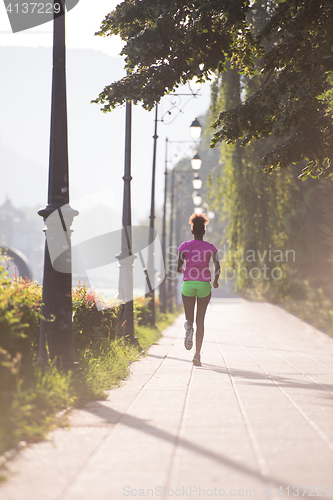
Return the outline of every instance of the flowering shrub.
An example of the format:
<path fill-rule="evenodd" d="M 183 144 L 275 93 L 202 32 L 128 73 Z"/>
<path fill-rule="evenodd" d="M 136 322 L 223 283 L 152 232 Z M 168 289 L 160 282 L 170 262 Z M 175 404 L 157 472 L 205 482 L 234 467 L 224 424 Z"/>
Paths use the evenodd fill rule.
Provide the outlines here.
<path fill-rule="evenodd" d="M 30 363 L 36 358 L 38 349 L 38 342 L 41 304 L 42 291 L 42 287 L 36 283 L 14 277 L 14 280 L 9 280 L 3 266 L 0 267 L 0 347 L 5 350 L 12 356 L 16 356 L 17 352 L 21 355 L 23 364 Z"/>
<path fill-rule="evenodd" d="M 74 338 L 74 347 L 77 352 L 85 349 L 89 349 L 94 342 L 99 339 L 114 339 L 117 335 L 117 325 L 119 320 L 120 306 L 116 304 L 99 311 L 96 305 L 96 294 L 93 289 L 88 289 L 86 285 L 80 283 L 73 291 L 73 310 L 74 320 L 73 324 Z"/>

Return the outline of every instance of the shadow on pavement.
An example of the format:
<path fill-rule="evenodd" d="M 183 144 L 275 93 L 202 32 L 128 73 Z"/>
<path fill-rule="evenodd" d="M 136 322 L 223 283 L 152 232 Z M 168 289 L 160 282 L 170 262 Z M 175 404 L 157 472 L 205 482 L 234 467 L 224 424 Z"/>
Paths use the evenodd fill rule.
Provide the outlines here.
<path fill-rule="evenodd" d="M 271 387 L 275 389 L 276 386 L 265 373 L 260 373 L 248 370 L 229 367 L 230 374 L 234 378 L 243 379 L 242 382 L 245 385 L 261 385 L 267 387 L 267 382 L 271 383 Z M 292 378 L 284 377 L 278 374 L 270 373 L 270 375 L 274 375 L 274 380 L 282 387 L 286 387 L 322 391 L 324 394 L 328 392 L 328 398 L 330 398 L 333 391 L 333 384 L 325 384 L 325 387 L 313 382 L 295 382 Z M 223 375 L 229 376 L 227 368 L 202 362 L 202 366 L 196 369 L 214 371 Z M 192 364 L 191 360 L 187 360 L 170 356 L 160 356 L 151 354 L 147 354 L 147 357 L 151 357 L 161 359 L 168 359 Z M 291 376 L 296 374 L 290 372 Z"/>
<path fill-rule="evenodd" d="M 98 402 L 94 402 L 94 408 L 85 407 L 84 410 L 100 417 L 104 419 L 105 423 L 109 425 L 121 424 L 156 437 L 163 440 L 170 442 L 187 450 L 195 453 L 200 454 L 228 467 L 236 470 L 241 473 L 271 485 L 286 488 L 289 486 L 280 479 L 270 475 L 263 475 L 260 472 L 229 458 L 223 454 L 219 454 L 179 436 L 165 431 L 151 424 L 147 421 L 129 414 L 123 414 L 111 408 L 105 406 Z M 158 404 L 158 397 L 156 397 L 156 404 Z"/>

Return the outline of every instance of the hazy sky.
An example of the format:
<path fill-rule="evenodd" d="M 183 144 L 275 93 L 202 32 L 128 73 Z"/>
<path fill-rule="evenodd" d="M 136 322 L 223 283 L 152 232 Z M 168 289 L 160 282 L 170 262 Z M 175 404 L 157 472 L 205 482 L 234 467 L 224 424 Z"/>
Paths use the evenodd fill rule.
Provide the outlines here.
<path fill-rule="evenodd" d="M 119 2 L 114 0 L 80 0 L 78 4 L 66 14 L 66 43 L 68 48 L 82 48 L 98 50 L 112 56 L 118 56 L 122 47 L 122 43 L 119 37 L 110 37 L 106 40 L 101 37 L 93 36 L 100 26 L 107 13 L 111 12 Z M 0 45 L 32 47 L 52 47 L 52 22 L 18 33 L 12 34 L 10 25 L 3 2 L 0 2 Z"/>
<path fill-rule="evenodd" d="M 124 134 L 124 107 L 120 108 L 106 115 L 99 110 L 99 106 L 90 103 L 106 85 L 122 76 L 122 60 L 118 55 L 121 49 L 121 41 L 116 37 L 103 38 L 94 36 L 106 14 L 112 10 L 118 2 L 111 0 L 82 0 L 66 16 L 67 72 L 67 92 L 69 131 L 70 189 L 71 200 L 107 189 L 113 190 L 117 206 L 121 209 L 122 201 Z M 19 155 L 23 163 L 37 166 L 47 176 L 48 162 L 52 56 L 52 22 L 20 33 L 12 33 L 3 1 L 0 5 L 0 52 L 2 59 L 2 77 L 0 81 L 0 142 L 6 149 L 6 156 Z M 132 191 L 133 221 L 138 222 L 149 215 L 154 122 L 154 112 L 149 113 L 136 105 L 133 109 L 132 150 Z M 166 134 L 170 140 L 190 140 L 189 126 L 193 119 L 206 111 L 209 104 L 209 83 L 201 89 L 201 96 L 193 100 L 182 99 L 182 106 L 186 103 L 184 110 L 171 125 L 158 124 L 158 135 L 156 185 L 156 199 L 157 209 L 163 202 L 165 140 Z M 35 195 L 28 201 L 33 205 L 46 202 L 47 185 L 44 189 L 39 188 L 40 196 Z M 168 98 L 163 98 L 160 108 L 159 119 L 169 108 Z M 6 192 L 18 209 L 20 204 L 14 196 L 18 189 L 10 190 Z M 12 182 L 16 172 L 7 170 L 1 179 L 9 175 Z M 3 187 L 0 191 L 0 205 L 4 202 L 5 192 Z M 169 157 L 174 153 L 176 145 L 170 145 Z M 16 188 L 20 188 L 20 174 L 15 181 Z M 188 87 L 183 87 L 179 92 L 189 92 Z M 21 206 L 28 204 L 22 199 Z M 29 49 L 42 47 L 39 51 Z M 34 54 L 38 54 L 38 63 Z"/>

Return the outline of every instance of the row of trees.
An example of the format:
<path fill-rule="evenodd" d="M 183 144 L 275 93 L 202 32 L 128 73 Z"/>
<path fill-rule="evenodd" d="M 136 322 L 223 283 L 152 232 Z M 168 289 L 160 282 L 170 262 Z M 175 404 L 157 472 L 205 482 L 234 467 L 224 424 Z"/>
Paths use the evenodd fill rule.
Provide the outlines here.
<path fill-rule="evenodd" d="M 226 139 L 221 148 L 223 167 L 221 172 L 209 177 L 209 194 L 212 209 L 222 214 L 222 218 L 227 221 L 224 239 L 230 246 L 225 265 L 244 271 L 236 273 L 238 287 L 250 287 L 261 281 L 263 291 L 273 297 L 278 297 L 290 293 L 294 279 L 309 279 L 314 286 L 324 285 L 329 293 L 333 276 L 332 267 L 333 241 L 329 231 L 332 223 L 333 193 L 333 177 L 316 180 L 309 178 L 304 183 L 299 178 L 305 178 L 304 170 L 311 171 L 304 160 L 284 168 L 266 169 L 266 173 L 258 166 L 263 163 L 267 151 L 278 151 L 281 146 L 281 136 L 273 133 L 258 142 L 249 139 L 237 140 L 233 143 Z M 252 75 L 240 74 L 239 70 L 227 64 L 223 73 L 218 74 L 212 86 L 210 121 L 216 124 L 221 118 L 233 115 L 256 96 L 265 82 L 265 76 L 261 75 L 262 60 L 257 60 Z M 254 30 L 260 32 L 270 19 L 272 2 L 261 0 L 256 2 L 256 10 L 252 12 L 251 24 Z M 300 144 L 300 150 L 294 153 L 301 159 L 304 150 Z M 272 280 L 271 272 L 277 266 L 281 271 L 276 270 Z M 261 269 L 260 280 L 258 271 L 250 273 L 255 268 Z M 262 107 L 250 112 L 262 113 Z M 267 51 L 272 50 L 266 43 Z M 266 273 L 262 272 L 265 265 Z"/>
<path fill-rule="evenodd" d="M 104 19 L 98 36 L 119 35 L 126 42 L 122 53 L 125 57 L 127 73 L 126 77 L 105 87 L 94 102 L 102 104 L 104 113 L 128 100 L 141 103 L 149 110 L 166 94 L 194 77 L 201 81 L 212 79 L 212 100 L 209 119 L 215 132 L 211 140 L 211 147 L 221 147 L 223 173 L 214 173 L 208 180 L 211 208 L 225 219 L 224 241 L 229 244 L 228 264 L 237 269 L 238 263 L 248 271 L 258 266 L 270 268 L 276 264 L 283 272 L 281 279 L 264 281 L 271 294 L 285 292 L 290 285 L 290 277 L 310 278 L 314 284 L 327 284 L 332 280 L 331 259 L 333 247 L 330 231 L 332 216 L 333 112 L 333 4 L 331 0 L 205 0 L 124 0 Z M 258 276 L 244 272 L 237 277 L 239 286 L 251 286 Z"/>
<path fill-rule="evenodd" d="M 308 179 L 303 183 L 299 178 L 304 164 L 265 174 L 258 166 L 266 149 L 273 146 L 276 139 L 272 138 L 242 148 L 239 141 L 235 144 L 224 144 L 220 147 L 222 166 L 219 171 L 212 172 L 207 181 L 210 209 L 219 214 L 224 224 L 224 234 L 219 236 L 228 246 L 228 251 L 225 256 L 225 267 L 245 270 L 236 273 L 237 285 L 241 287 L 251 287 L 260 281 L 263 285 L 262 290 L 273 298 L 289 293 L 292 281 L 296 279 L 309 279 L 314 286 L 323 285 L 328 288 L 333 278 L 332 260 L 333 248 L 333 239 L 331 235 L 333 220 L 333 181 L 331 177 L 319 180 Z M 211 109 L 211 118 L 218 108 L 226 109 L 235 102 L 241 100 L 241 94 L 256 84 L 257 76 L 242 80 L 236 69 L 228 69 L 213 83 Z M 258 268 L 262 270 L 263 266 L 267 266 L 267 281 L 262 271 L 258 281 L 258 272 L 251 273 L 251 269 Z M 275 273 L 276 280 L 272 279 L 270 270 L 279 267 L 283 274 Z"/>

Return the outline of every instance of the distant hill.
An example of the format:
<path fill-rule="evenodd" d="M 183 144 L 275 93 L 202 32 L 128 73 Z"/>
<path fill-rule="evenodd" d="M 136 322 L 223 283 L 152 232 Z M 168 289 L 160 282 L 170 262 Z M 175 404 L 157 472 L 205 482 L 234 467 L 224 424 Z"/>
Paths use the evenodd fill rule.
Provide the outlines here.
<path fill-rule="evenodd" d="M 52 50 L 47 48 L 0 47 L 0 56 L 2 77 L 0 83 L 0 205 L 4 202 L 7 194 L 15 207 L 45 205 L 47 198 L 47 187 L 49 151 L 52 60 Z M 90 191 L 105 188 L 103 167 L 106 175 L 110 169 L 104 158 L 109 156 L 108 150 L 111 145 L 111 126 L 117 116 L 116 111 L 113 119 L 106 120 L 106 115 L 100 112 L 99 106 L 90 103 L 109 82 L 119 79 L 123 74 L 123 62 L 121 58 L 113 58 L 101 52 L 92 50 L 67 49 L 67 88 L 70 172 L 72 197 L 77 197 Z M 119 184 L 121 185 L 121 173 L 123 168 L 121 136 L 124 129 L 117 127 L 119 137 L 115 134 L 115 144 L 119 142 L 119 153 L 114 146 L 113 166 L 118 154 L 119 172 Z M 96 168 L 98 164 L 100 176 L 96 180 Z M 110 146 L 106 143 L 106 136 Z"/>
<path fill-rule="evenodd" d="M 47 170 L 40 167 L 24 157 L 19 150 L 14 150 L 8 147 L 0 140 L 0 203 L 2 204 L 8 195 L 14 206 L 20 208 L 24 206 L 45 206 L 47 198 Z"/>

